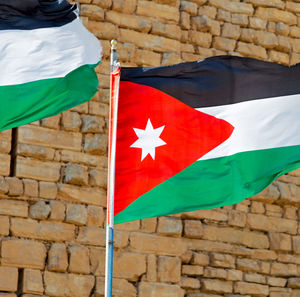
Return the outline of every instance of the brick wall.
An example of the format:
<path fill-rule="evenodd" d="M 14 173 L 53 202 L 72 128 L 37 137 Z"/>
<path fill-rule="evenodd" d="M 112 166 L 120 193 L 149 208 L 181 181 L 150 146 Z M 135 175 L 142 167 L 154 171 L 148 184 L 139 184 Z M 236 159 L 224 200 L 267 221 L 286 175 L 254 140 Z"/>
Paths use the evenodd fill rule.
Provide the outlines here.
<path fill-rule="evenodd" d="M 84 23 L 102 42 L 104 49 L 103 64 L 98 67 L 100 82 L 100 91 L 91 101 L 55 117 L 45 119 L 16 129 L 0 133 L 0 296 L 13 297 L 55 296 L 60 297 L 102 297 L 104 289 L 105 223 L 106 193 L 109 67 L 109 55 L 110 41 L 113 37 L 119 41 L 118 51 L 122 65 L 155 66 L 202 59 L 212 55 L 229 54 L 255 57 L 288 65 L 296 63 L 300 58 L 300 1 L 266 0 L 192 0 L 188 1 L 170 0 L 145 1 L 141 0 L 81 0 L 81 13 Z M 132 222 L 116 226 L 115 241 L 114 297 L 189 297 L 250 296 L 293 297 L 300 296 L 300 211 L 300 169 L 280 178 L 259 195 L 234 206 Z"/>

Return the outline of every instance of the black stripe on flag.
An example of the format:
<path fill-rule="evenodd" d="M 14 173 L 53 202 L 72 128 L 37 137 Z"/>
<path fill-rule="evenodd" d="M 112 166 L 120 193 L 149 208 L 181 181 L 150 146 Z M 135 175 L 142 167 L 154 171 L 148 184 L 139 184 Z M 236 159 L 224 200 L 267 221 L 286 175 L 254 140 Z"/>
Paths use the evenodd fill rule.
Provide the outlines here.
<path fill-rule="evenodd" d="M 206 107 L 224 105 L 259 99 L 298 94 L 300 91 L 300 64 L 289 67 L 274 63 L 262 61 L 250 58 L 246 58 L 233 56 L 217 56 L 200 61 L 161 67 L 124 67 L 121 71 L 121 80 L 128 81 L 152 87 L 160 90 L 176 98 L 186 104 L 194 108 Z"/>
<path fill-rule="evenodd" d="M 41 28 L 54 27 L 62 26 L 74 20 L 77 16 L 75 12 L 77 8 L 76 5 L 72 5 L 65 0 L 0 0 L 0 30 L 29 30 Z"/>

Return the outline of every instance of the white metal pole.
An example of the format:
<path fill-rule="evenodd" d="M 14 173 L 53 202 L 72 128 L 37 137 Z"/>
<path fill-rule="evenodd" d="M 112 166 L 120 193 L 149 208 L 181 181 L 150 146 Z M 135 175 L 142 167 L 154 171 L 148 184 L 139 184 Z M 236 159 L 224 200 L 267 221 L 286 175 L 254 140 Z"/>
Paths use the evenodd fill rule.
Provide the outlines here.
<path fill-rule="evenodd" d="M 105 297 L 112 297 L 112 290 L 113 268 L 113 249 L 114 215 L 114 199 L 115 177 L 115 166 L 116 144 L 117 118 L 118 107 L 119 87 L 119 76 L 114 73 L 119 67 L 116 49 L 117 49 L 117 41 L 112 39 L 111 44 L 111 91 L 110 89 L 111 95 L 110 101 L 111 107 L 110 119 L 109 154 L 109 165 L 108 190 L 107 213 L 106 240 L 106 255 L 105 278 Z"/>

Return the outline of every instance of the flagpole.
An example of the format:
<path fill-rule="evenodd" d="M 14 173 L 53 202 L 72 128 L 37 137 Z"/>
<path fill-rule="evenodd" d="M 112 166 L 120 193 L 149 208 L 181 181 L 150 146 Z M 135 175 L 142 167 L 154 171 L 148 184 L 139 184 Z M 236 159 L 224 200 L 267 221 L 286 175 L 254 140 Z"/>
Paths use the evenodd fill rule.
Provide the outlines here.
<path fill-rule="evenodd" d="M 115 175 L 115 167 L 116 145 L 117 116 L 118 106 L 119 87 L 120 71 L 120 67 L 118 62 L 117 51 L 117 41 L 112 39 L 111 44 L 111 51 L 110 74 L 110 114 L 109 137 L 109 159 L 108 182 L 108 186 L 107 215 L 106 238 L 106 252 L 105 275 L 105 297 L 112 297 L 112 290 L 113 268 L 113 250 L 114 216 L 114 197 Z"/>

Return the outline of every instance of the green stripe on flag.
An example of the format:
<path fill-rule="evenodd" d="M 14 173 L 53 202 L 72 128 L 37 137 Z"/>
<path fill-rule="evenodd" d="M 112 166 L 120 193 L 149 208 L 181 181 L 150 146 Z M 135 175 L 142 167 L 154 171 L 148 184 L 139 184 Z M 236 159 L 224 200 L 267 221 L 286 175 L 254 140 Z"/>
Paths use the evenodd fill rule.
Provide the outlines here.
<path fill-rule="evenodd" d="M 141 196 L 120 213 L 115 216 L 115 224 L 119 223 L 168 214 L 172 214 L 191 211 L 199 209 L 210 209 L 235 204 L 262 191 L 267 186 L 279 176 L 300 167 L 300 146 L 285 147 L 245 152 L 226 157 L 197 161 L 178 174 L 167 180 L 150 191 Z"/>
<path fill-rule="evenodd" d="M 0 98 L 1 102 L 0 117 L 0 131 L 8 129 L 33 122 L 40 119 L 56 115 L 75 106 L 83 103 L 92 98 L 98 89 L 98 79 L 94 69 L 97 65 L 84 65 L 67 74 L 65 77 L 40 80 L 18 85 L 0 86 Z"/>

